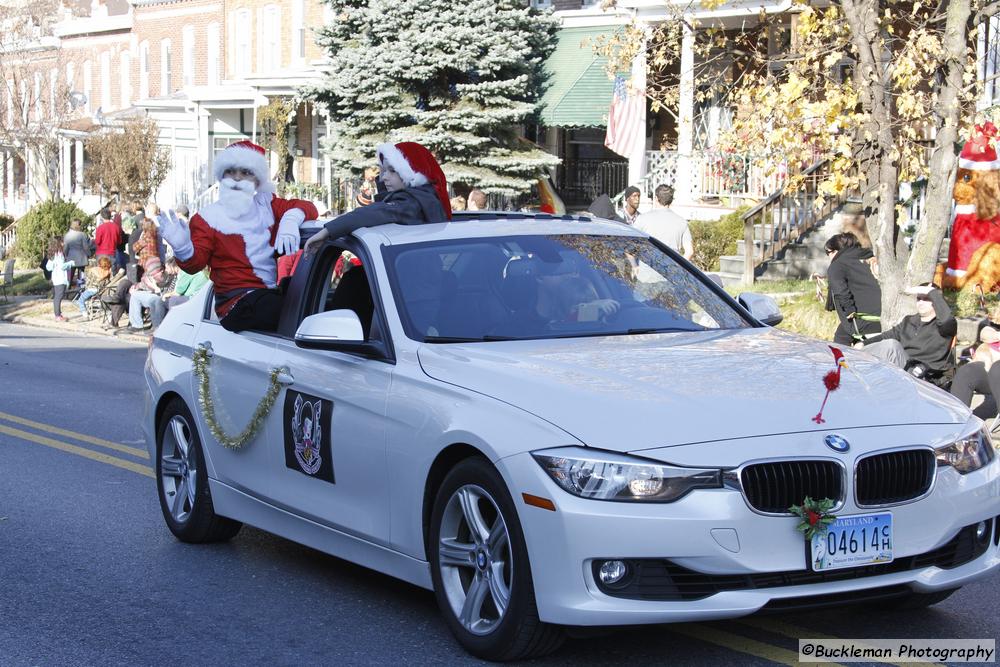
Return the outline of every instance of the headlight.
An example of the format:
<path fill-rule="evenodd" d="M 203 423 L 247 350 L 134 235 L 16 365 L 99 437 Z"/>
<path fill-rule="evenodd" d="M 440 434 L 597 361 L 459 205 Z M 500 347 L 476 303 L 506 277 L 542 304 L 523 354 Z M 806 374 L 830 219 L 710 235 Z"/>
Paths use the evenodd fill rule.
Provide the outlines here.
<path fill-rule="evenodd" d="M 674 502 L 695 488 L 722 488 L 722 471 L 718 469 L 684 468 L 615 453 L 576 447 L 567 447 L 531 453 L 533 457 L 557 484 L 571 494 L 585 498 L 603 500 L 649 502 Z"/>
<path fill-rule="evenodd" d="M 994 458 L 994 447 L 990 434 L 985 425 L 945 446 L 936 449 L 936 458 L 939 466 L 947 465 L 952 467 L 961 474 L 967 474 L 985 466 Z"/>

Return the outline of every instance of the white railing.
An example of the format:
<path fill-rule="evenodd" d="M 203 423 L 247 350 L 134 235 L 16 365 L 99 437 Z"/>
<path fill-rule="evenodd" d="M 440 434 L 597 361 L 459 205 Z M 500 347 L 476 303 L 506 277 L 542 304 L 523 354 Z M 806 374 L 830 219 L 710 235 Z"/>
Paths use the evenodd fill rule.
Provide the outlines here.
<path fill-rule="evenodd" d="M 203 208 L 214 202 L 218 199 L 219 189 L 219 183 L 214 183 L 214 184 L 195 198 L 192 203 L 190 212 L 192 215 L 202 208 Z"/>
<path fill-rule="evenodd" d="M 16 221 L 1 231 L 0 232 L 0 245 L 7 250 L 7 253 L 10 253 L 16 240 L 18 222 Z"/>
<path fill-rule="evenodd" d="M 676 151 L 648 151 L 646 158 L 646 175 L 643 179 L 643 185 L 660 184 L 676 185 L 677 173 L 683 164 L 692 174 L 689 193 L 691 200 L 715 198 L 762 200 L 783 186 L 787 178 L 787 164 L 743 154 L 714 151 L 698 151 L 685 158 Z"/>

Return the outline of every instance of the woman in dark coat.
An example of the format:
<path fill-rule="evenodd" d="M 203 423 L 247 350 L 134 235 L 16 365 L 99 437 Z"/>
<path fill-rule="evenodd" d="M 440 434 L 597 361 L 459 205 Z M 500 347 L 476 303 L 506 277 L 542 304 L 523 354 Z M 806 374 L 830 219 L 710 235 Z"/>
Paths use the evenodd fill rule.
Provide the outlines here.
<path fill-rule="evenodd" d="M 826 309 L 837 311 L 840 322 L 834 336 L 834 342 L 850 346 L 854 341 L 853 334 L 858 333 L 870 335 L 878 334 L 881 330 L 880 322 L 863 319 L 857 315 L 881 316 L 881 289 L 872 272 L 871 266 L 872 252 L 860 245 L 856 237 L 850 233 L 841 233 L 831 237 L 825 244 L 826 252 L 831 258 L 828 274 L 829 286 Z"/>

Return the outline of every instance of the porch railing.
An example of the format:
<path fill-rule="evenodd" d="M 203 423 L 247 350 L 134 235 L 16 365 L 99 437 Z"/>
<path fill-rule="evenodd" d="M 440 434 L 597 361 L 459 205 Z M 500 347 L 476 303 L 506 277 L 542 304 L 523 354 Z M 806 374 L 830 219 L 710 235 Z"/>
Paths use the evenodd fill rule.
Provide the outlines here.
<path fill-rule="evenodd" d="M 743 200 L 761 200 L 782 187 L 787 180 L 788 170 L 787 163 L 744 154 L 715 151 L 697 151 L 688 156 L 682 156 L 676 151 L 648 151 L 646 155 L 646 174 L 639 186 L 650 198 L 656 186 L 663 184 L 677 186 L 679 170 L 686 169 L 691 175 L 688 195 L 691 200 L 723 198 Z"/>
<path fill-rule="evenodd" d="M 558 190 L 568 200 L 575 203 L 584 202 L 589 203 L 602 194 L 613 194 L 624 190 L 628 185 L 628 162 L 624 160 L 587 159 L 566 159 L 557 169 Z"/>
<path fill-rule="evenodd" d="M 829 176 L 830 169 L 828 160 L 816 162 L 801 173 L 801 188 L 789 189 L 786 184 L 744 214 L 744 284 L 750 285 L 754 282 L 757 267 L 767 261 L 775 259 L 788 245 L 816 226 L 844 204 L 852 193 L 845 192 L 836 196 L 824 196 L 820 199 L 819 185 Z"/>

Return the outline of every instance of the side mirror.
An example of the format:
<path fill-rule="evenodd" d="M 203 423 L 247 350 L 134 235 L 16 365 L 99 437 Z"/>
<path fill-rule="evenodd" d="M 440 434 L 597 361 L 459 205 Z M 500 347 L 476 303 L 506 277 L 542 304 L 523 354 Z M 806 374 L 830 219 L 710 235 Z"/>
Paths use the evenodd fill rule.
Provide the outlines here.
<path fill-rule="evenodd" d="M 295 334 L 295 342 L 300 347 L 314 349 L 323 349 L 362 354 L 368 356 L 380 357 L 385 354 L 379 345 L 364 340 L 364 333 L 358 316 L 353 310 L 342 309 L 319 313 L 306 317 L 299 326 Z"/>
<path fill-rule="evenodd" d="M 744 292 L 739 295 L 738 300 L 742 306 L 748 310 L 752 316 L 764 324 L 770 326 L 775 326 L 783 320 L 783 316 L 777 303 L 772 297 L 765 295 L 748 292 Z"/>

